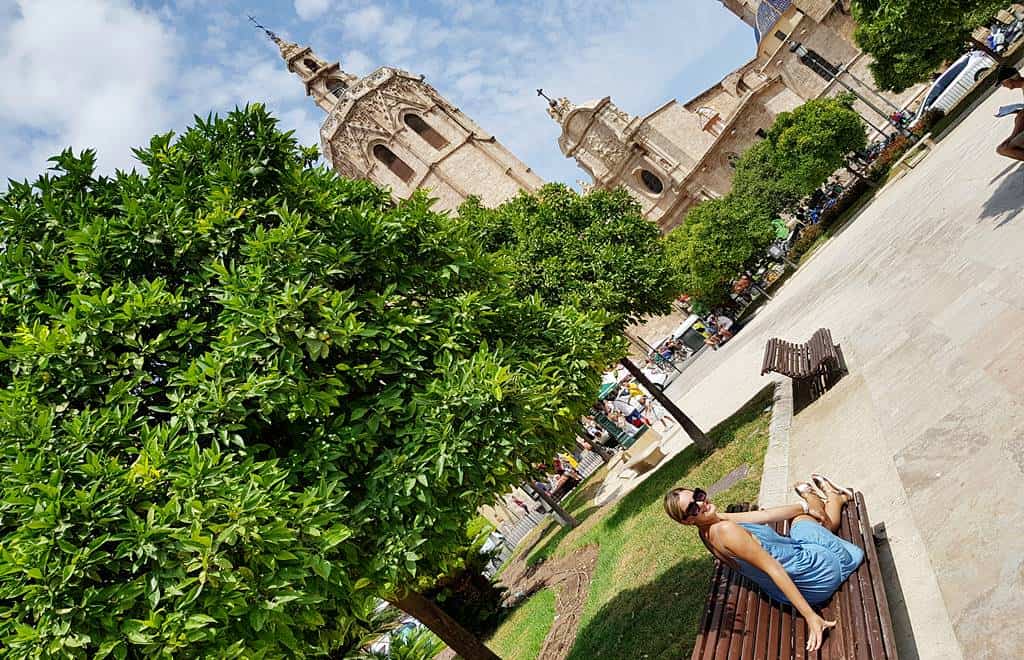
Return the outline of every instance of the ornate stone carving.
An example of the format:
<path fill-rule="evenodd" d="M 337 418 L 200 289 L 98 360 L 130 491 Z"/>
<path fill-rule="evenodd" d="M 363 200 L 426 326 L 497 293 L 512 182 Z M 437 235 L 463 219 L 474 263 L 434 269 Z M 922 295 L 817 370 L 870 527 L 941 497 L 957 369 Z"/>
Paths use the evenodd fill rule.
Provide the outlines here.
<path fill-rule="evenodd" d="M 625 128 L 630 122 L 632 118 L 629 114 L 614 105 L 615 104 L 609 103 L 603 108 L 602 113 L 611 123 L 616 124 L 621 128 Z"/>
<path fill-rule="evenodd" d="M 584 148 L 589 152 L 597 157 L 610 167 L 626 155 L 626 150 L 625 145 L 611 137 L 606 137 L 592 133 L 585 138 Z"/>
<path fill-rule="evenodd" d="M 549 105 L 547 112 L 554 119 L 560 123 L 564 122 L 564 121 L 567 116 L 575 107 L 566 97 L 560 97 L 553 105 Z"/>

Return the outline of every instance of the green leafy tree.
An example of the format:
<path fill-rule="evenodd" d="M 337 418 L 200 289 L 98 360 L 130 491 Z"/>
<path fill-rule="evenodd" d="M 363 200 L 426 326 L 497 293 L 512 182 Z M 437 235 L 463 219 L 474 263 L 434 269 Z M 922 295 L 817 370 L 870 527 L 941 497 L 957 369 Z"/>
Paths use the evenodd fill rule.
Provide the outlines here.
<path fill-rule="evenodd" d="M 672 232 L 668 238 L 670 260 L 682 273 L 685 290 L 700 304 L 711 306 L 722 301 L 726 295 L 726 285 L 740 273 L 746 264 L 769 244 L 774 234 L 770 216 L 761 205 L 747 203 L 749 199 L 730 195 L 724 198 L 705 201 L 692 209 L 687 215 L 683 224 Z"/>
<path fill-rule="evenodd" d="M 847 154 L 864 148 L 867 140 L 863 121 L 853 108 L 854 99 L 851 94 L 808 101 L 792 111 L 779 113 L 765 139 L 748 149 L 737 163 L 731 196 L 746 198 L 745 205 L 758 207 L 769 215 L 775 215 L 793 206 L 820 186 L 838 169 L 843 166 Z"/>
<path fill-rule="evenodd" d="M 548 184 L 536 193 L 523 193 L 494 209 L 486 209 L 472 199 L 459 209 L 466 233 L 505 263 L 518 295 L 537 295 L 552 305 L 571 305 L 578 309 L 602 314 L 608 354 L 621 358 L 623 365 L 643 384 L 647 377 L 625 355 L 624 328 L 648 315 L 668 313 L 682 283 L 678 271 L 666 256 L 665 243 L 657 227 L 643 218 L 638 204 L 624 189 L 598 190 L 582 196 L 560 184 Z M 714 446 L 704 433 L 663 393 L 650 386 L 652 396 L 665 407 L 701 449 L 709 452 Z M 574 526 L 577 522 L 542 492 L 541 496 L 566 526 Z"/>
<path fill-rule="evenodd" d="M 350 643 L 349 624 L 377 594 L 403 601 L 403 586 L 443 571 L 464 544 L 464 528 L 478 505 L 524 477 L 571 437 L 572 422 L 589 402 L 610 356 L 602 353 L 603 322 L 570 306 L 556 308 L 514 289 L 495 262 L 421 194 L 399 204 L 368 182 L 344 180 L 313 163 L 315 150 L 301 148 L 260 105 L 196 123 L 180 137 L 158 135 L 136 155 L 147 171 L 96 176 L 92 152 L 56 156 L 53 173 L 10 186 L 0 200 L 0 633 L 6 657 L 302 657 L 327 653 Z"/>
<path fill-rule="evenodd" d="M 876 82 L 882 89 L 901 91 L 928 78 L 942 63 L 957 58 L 963 51 L 964 45 L 974 28 L 985 23 L 991 16 L 1009 4 L 1003 0 L 853 0 L 852 12 L 857 24 L 854 36 L 859 46 L 874 58 L 871 69 Z"/>
<path fill-rule="evenodd" d="M 604 313 L 610 333 L 617 335 L 629 324 L 647 315 L 667 313 L 679 286 L 665 258 L 664 244 L 657 226 L 642 217 L 638 203 L 624 190 L 598 190 L 582 196 L 562 184 L 548 184 L 536 193 L 523 193 L 493 209 L 484 208 L 477 200 L 469 200 L 459 210 L 468 232 L 506 263 L 516 291 L 521 296 L 538 295 L 552 305 L 570 304 L 581 309 Z"/>
<path fill-rule="evenodd" d="M 388 651 L 369 654 L 366 658 L 376 660 L 432 660 L 445 648 L 445 644 L 427 628 L 420 627 L 392 636 Z"/>
<path fill-rule="evenodd" d="M 748 148 L 737 161 L 729 197 L 742 198 L 749 204 L 763 207 L 768 214 L 776 214 L 795 205 L 809 193 L 806 181 L 797 170 L 789 168 L 779 155 L 771 141 L 766 138 Z"/>
<path fill-rule="evenodd" d="M 853 107 L 855 99 L 851 94 L 834 97 L 827 97 L 808 101 L 792 111 L 780 113 L 776 118 L 768 134 L 768 140 L 771 144 L 777 160 L 790 175 L 803 183 L 804 194 L 809 194 L 822 185 L 834 172 L 842 167 L 848 154 L 863 149 L 867 143 L 865 124 Z"/>

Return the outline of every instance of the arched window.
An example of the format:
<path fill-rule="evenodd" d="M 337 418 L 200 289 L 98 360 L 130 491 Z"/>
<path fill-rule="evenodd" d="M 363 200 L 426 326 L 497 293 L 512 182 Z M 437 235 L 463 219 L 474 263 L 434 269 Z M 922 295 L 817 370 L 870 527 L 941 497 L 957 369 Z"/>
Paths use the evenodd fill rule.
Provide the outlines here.
<path fill-rule="evenodd" d="M 418 115 L 409 113 L 405 115 L 404 120 L 405 124 L 415 132 L 429 144 L 436 149 L 440 150 L 449 145 L 448 141 L 422 118 Z"/>
<path fill-rule="evenodd" d="M 642 169 L 639 174 L 641 181 L 649 192 L 656 195 L 661 194 L 664 188 L 661 179 L 647 169 Z"/>
<path fill-rule="evenodd" d="M 384 145 L 378 144 L 373 149 L 374 156 L 404 182 L 409 182 L 412 178 L 414 174 L 413 169 L 392 151 Z"/>
<path fill-rule="evenodd" d="M 309 58 L 304 58 L 303 63 L 308 70 L 312 72 L 316 72 L 319 68 L 319 65 L 313 60 Z"/>
<path fill-rule="evenodd" d="M 336 98 L 341 98 L 344 93 L 347 89 L 347 85 L 343 82 L 339 80 L 333 80 L 328 83 L 330 93 Z"/>

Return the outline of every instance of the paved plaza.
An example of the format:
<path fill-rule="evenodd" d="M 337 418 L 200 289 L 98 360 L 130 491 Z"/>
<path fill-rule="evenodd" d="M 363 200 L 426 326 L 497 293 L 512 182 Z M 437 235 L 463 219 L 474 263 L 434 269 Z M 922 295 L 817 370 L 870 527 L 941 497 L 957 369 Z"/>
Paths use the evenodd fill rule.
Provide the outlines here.
<path fill-rule="evenodd" d="M 1024 260 L 1024 166 L 995 155 L 994 148 L 1010 131 L 1013 119 L 992 117 L 997 106 L 1022 100 L 1019 92 L 997 90 L 908 175 L 884 189 L 872 204 L 791 278 L 755 319 L 722 350 L 704 355 L 668 391 L 704 429 L 727 417 L 768 382 L 759 375 L 764 342 L 773 335 L 804 342 L 817 327 L 828 327 L 844 351 L 851 373 L 832 390 L 794 418 L 790 442 L 789 479 L 803 478 L 819 469 L 864 491 L 873 524 L 884 523 L 888 541 L 882 547 L 882 558 L 891 557 L 890 593 L 902 658 L 1024 658 L 1024 490 L 1024 441 L 1024 282 L 1021 277 Z"/>

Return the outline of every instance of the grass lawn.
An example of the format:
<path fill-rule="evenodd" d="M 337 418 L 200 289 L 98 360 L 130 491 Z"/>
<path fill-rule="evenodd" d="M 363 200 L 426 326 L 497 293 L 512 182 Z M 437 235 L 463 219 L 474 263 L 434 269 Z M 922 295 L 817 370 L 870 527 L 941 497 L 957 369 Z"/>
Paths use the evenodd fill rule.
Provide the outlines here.
<path fill-rule="evenodd" d="M 549 530 L 528 556 L 528 562 L 547 557 L 561 557 L 593 542 L 599 546 L 598 562 L 570 660 L 592 660 L 596 658 L 679 658 L 688 655 L 694 642 L 712 572 L 712 561 L 694 530 L 675 524 L 664 514 L 662 500 L 668 489 L 680 485 L 708 487 L 737 467 L 748 464 L 749 475 L 713 499 L 722 508 L 733 502 L 756 501 L 768 437 L 770 395 L 763 395 L 709 433 L 719 448 L 709 456 L 703 458 L 692 446 L 662 465 L 659 470 L 616 504 L 601 509 L 589 508 L 582 497 L 568 503 L 579 517 L 596 517 L 574 531 Z M 549 631 L 550 617 L 533 620 L 517 616 L 518 625 Z M 499 635 L 511 635 L 512 618 L 499 629 Z"/>
<path fill-rule="evenodd" d="M 556 596 L 551 589 L 543 589 L 530 597 L 516 609 L 487 642 L 489 647 L 504 660 L 533 660 L 539 655 L 541 648 L 554 620 Z"/>

